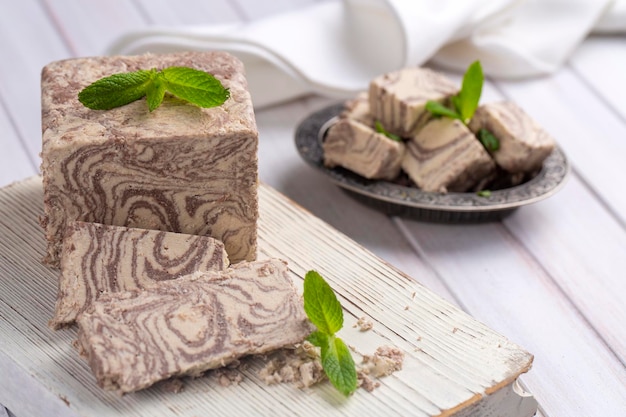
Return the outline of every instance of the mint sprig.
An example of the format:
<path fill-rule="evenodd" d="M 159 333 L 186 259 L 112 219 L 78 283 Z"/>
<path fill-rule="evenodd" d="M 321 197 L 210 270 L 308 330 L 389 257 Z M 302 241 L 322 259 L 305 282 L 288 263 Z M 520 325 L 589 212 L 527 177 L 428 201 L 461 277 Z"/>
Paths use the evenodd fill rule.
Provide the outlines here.
<path fill-rule="evenodd" d="M 469 66 L 464 75 L 460 91 L 454 96 L 451 97 L 452 108 L 449 108 L 438 102 L 429 100 L 426 104 L 426 109 L 434 115 L 453 118 L 461 120 L 464 124 L 468 124 L 476 111 L 481 96 L 484 79 L 482 68 L 480 61 L 475 61 Z"/>
<path fill-rule="evenodd" d="M 491 133 L 490 131 L 485 128 L 481 128 L 477 133 L 477 137 L 486 149 L 492 152 L 497 151 L 500 147 L 500 143 L 496 136 Z"/>
<path fill-rule="evenodd" d="M 96 81 L 79 92 L 78 97 L 79 101 L 88 108 L 96 110 L 107 110 L 125 105 L 142 98 L 146 96 L 149 110 L 152 111 L 159 107 L 163 100 L 166 92 L 178 97 L 199 107 L 208 108 L 222 105 L 230 96 L 229 90 L 223 86 L 219 80 L 209 73 L 191 68 L 173 66 L 158 71 L 154 69 L 114 74 Z"/>
<path fill-rule="evenodd" d="M 403 141 L 401 137 L 386 130 L 380 121 L 376 120 L 375 123 L 375 131 L 378 133 L 382 134 L 388 138 L 395 141 L 399 142 Z"/>
<path fill-rule="evenodd" d="M 320 348 L 322 366 L 331 383 L 342 393 L 347 396 L 354 392 L 357 387 L 357 377 L 355 363 L 348 348 L 342 340 L 334 334 L 343 327 L 343 310 L 332 289 L 319 273 L 315 271 L 307 271 L 304 282 L 304 309 L 309 319 L 318 329 L 307 338 L 309 342 Z"/>
<path fill-rule="evenodd" d="M 425 109 L 434 115 L 457 119 L 468 125 L 478 106 L 482 92 L 484 77 L 482 67 L 479 61 L 475 61 L 469 66 L 464 75 L 460 91 L 450 99 L 453 108 L 447 107 L 439 102 L 430 100 L 426 104 Z M 500 146 L 499 139 L 488 130 L 483 128 L 476 135 L 479 140 L 488 151 L 493 152 L 497 151 Z"/>

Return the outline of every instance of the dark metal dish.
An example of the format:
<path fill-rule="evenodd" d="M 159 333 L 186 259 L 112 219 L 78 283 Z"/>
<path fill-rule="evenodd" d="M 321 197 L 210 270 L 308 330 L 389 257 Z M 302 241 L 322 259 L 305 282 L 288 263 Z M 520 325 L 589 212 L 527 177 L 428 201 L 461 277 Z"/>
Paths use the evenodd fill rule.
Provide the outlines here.
<path fill-rule="evenodd" d="M 460 193 L 454 192 L 442 193 L 424 192 L 417 188 L 401 185 L 386 181 L 366 179 L 344 168 L 328 168 L 323 165 L 322 138 L 344 105 L 339 103 L 316 111 L 301 122 L 296 130 L 295 141 L 299 153 L 305 161 L 326 174 L 332 181 L 345 190 L 353 197 L 362 202 L 386 213 L 426 221 L 455 223 L 493 221 L 501 219 L 519 207 L 540 201 L 550 196 L 560 189 L 569 173 L 571 167 L 559 146 L 546 159 L 541 170 L 536 176 L 524 183 L 513 187 L 492 191 L 489 197 L 480 196 L 475 193 Z"/>

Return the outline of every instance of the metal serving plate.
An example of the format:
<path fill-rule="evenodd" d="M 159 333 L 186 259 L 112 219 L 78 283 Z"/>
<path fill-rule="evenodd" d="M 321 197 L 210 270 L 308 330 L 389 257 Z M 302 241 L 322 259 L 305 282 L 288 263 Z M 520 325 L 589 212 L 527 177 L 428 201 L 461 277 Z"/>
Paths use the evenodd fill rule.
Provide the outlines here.
<path fill-rule="evenodd" d="M 561 188 L 570 171 L 568 160 L 562 150 L 558 146 L 546 159 L 540 172 L 527 182 L 513 187 L 492 191 L 489 197 L 480 196 L 475 193 L 462 193 L 452 192 L 444 193 L 424 192 L 417 188 L 379 180 L 369 180 L 340 167 L 328 168 L 324 166 L 322 143 L 325 132 L 332 124 L 343 108 L 343 102 L 323 108 L 311 114 L 300 123 L 296 131 L 295 138 L 296 147 L 302 158 L 311 165 L 326 174 L 329 179 L 348 192 L 351 196 L 364 203 L 388 214 L 412 218 L 425 221 L 454 223 L 494 221 L 501 219 L 519 207 L 540 201 L 552 195 Z"/>

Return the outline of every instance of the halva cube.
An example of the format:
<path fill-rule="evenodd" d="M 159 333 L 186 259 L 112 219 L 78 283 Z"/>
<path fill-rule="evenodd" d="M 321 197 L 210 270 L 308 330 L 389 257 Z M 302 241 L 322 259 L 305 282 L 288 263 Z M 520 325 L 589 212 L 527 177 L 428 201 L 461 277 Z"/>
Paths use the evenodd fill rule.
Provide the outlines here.
<path fill-rule="evenodd" d="M 400 172 L 402 160 L 405 150 L 405 144 L 391 139 L 381 133 L 376 132 L 372 127 L 351 118 L 340 118 L 328 131 L 323 144 L 325 166 L 330 167 L 341 166 L 369 179 L 385 179 L 390 180 L 396 178 Z"/>
<path fill-rule="evenodd" d="M 545 158 L 551 153 L 555 146 L 555 140 L 522 109 L 514 103 L 507 101 L 480 105 L 468 126 L 477 134 L 483 127 L 493 134 L 499 141 L 499 149 L 491 153 L 497 164 L 506 171 L 513 173 L 531 172 L 540 168 Z"/>
<path fill-rule="evenodd" d="M 130 227 L 160 230 L 213 237 L 223 242 L 231 261 L 251 260 L 256 258 L 258 205 L 257 198 L 258 169 L 257 165 L 258 132 L 242 63 L 230 54 L 219 52 L 183 52 L 174 54 L 78 58 L 54 62 L 42 70 L 42 170 L 44 190 L 44 215 L 41 221 L 48 243 L 45 263 L 58 267 L 64 230 L 69 223 L 75 220 Z M 171 96 L 166 96 L 162 106 L 151 113 L 144 99 L 114 109 L 101 111 L 86 108 L 78 100 L 78 92 L 96 80 L 117 73 L 172 66 L 186 66 L 211 73 L 230 90 L 230 97 L 222 106 L 204 109 Z"/>
<path fill-rule="evenodd" d="M 417 135 L 407 142 L 407 150 L 401 165 L 404 170 L 420 189 L 429 192 L 465 192 L 481 180 L 491 174 L 495 168 L 495 164 L 480 142 L 476 139 L 472 132 L 459 120 L 447 118 L 438 118 L 428 122 L 425 126 Z"/>
<path fill-rule="evenodd" d="M 382 123 L 386 130 L 403 137 L 409 137 L 415 135 L 425 124 L 431 118 L 431 114 L 425 109 L 426 103 L 430 100 L 442 103 L 447 103 L 452 95 L 457 93 L 458 89 L 453 82 L 443 75 L 426 68 L 412 67 L 381 75 L 370 82 L 369 95 L 370 111 L 374 119 Z"/>

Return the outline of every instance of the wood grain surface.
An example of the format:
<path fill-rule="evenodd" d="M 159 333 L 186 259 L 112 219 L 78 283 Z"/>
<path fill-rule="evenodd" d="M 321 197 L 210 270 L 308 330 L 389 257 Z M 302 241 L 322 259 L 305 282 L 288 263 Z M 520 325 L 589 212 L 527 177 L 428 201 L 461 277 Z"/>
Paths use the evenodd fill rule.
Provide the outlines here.
<path fill-rule="evenodd" d="M 33 376 L 35 387 L 61 399 L 71 413 L 86 417 L 124 415 L 128 416 L 165 415 L 190 416 L 209 410 L 226 415 L 287 415 L 290 409 L 298 415 L 360 415 L 469 416 L 481 411 L 520 417 L 533 416 L 537 406 L 532 396 L 515 394 L 513 385 L 520 374 L 530 370 L 533 358 L 531 354 L 452 305 L 267 186 L 260 186 L 259 258 L 280 258 L 286 260 L 300 291 L 305 272 L 313 268 L 323 275 L 335 291 L 346 311 L 345 328 L 339 333 L 354 350 L 358 358 L 373 353 L 379 345 L 400 348 L 405 354 L 403 369 L 379 381 L 383 385 L 372 393 L 361 390 L 346 400 L 327 383 L 304 391 L 287 384 L 267 386 L 256 373 L 264 362 L 259 358 L 248 359 L 242 383 L 228 387 L 221 386 L 213 372 L 202 378 L 185 381 L 185 389 L 180 393 L 168 392 L 165 383 L 125 397 L 98 388 L 85 359 L 81 358 L 73 344 L 76 337 L 76 328 L 54 331 L 49 326 L 58 280 L 58 271 L 41 265 L 44 249 L 42 231 L 38 224 L 43 196 L 40 177 L 33 177 L 0 190 L 0 275 L 0 313 L 4 318 L 0 328 L 3 350 L 0 372 Z M 17 384 L 0 390 L 0 400 L 11 409 L 20 406 L 14 399 L 21 392 Z M 374 323 L 373 331 L 362 332 L 353 326 L 361 316 Z M 46 412 L 47 404 L 34 398 L 29 405 L 36 416 Z"/>

